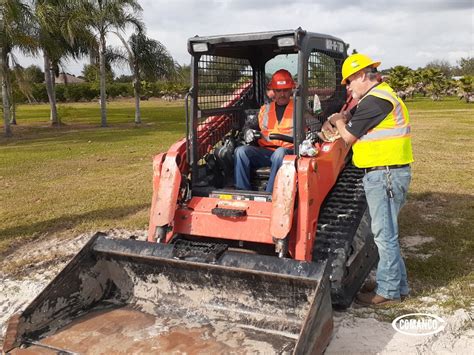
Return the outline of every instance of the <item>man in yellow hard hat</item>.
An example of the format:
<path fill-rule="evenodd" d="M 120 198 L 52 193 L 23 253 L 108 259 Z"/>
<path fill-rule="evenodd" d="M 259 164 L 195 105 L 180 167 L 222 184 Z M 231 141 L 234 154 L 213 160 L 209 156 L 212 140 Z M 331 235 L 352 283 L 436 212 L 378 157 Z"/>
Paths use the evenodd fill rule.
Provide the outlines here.
<path fill-rule="evenodd" d="M 368 306 L 377 306 L 397 302 L 407 296 L 409 292 L 406 270 L 400 251 L 399 241 L 398 216 L 400 210 L 405 202 L 411 175 L 410 165 L 413 161 L 410 121 L 408 111 L 404 103 L 387 83 L 381 82 L 376 68 L 381 64 L 362 54 L 353 54 L 344 61 L 342 69 L 342 84 L 346 85 L 354 98 L 360 100 L 352 114 L 335 114 L 329 117 L 323 128 L 332 132 L 336 129 L 347 144 L 352 144 L 354 165 L 365 170 L 363 183 L 371 218 L 371 227 L 378 250 L 380 259 L 377 267 L 376 286 L 373 292 L 359 293 L 355 302 Z"/>

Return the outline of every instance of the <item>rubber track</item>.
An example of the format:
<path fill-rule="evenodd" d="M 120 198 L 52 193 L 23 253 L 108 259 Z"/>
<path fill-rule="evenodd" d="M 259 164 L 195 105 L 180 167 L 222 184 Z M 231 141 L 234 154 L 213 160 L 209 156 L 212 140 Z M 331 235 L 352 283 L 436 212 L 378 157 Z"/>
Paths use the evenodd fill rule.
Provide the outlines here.
<path fill-rule="evenodd" d="M 313 260 L 324 260 L 328 259 L 333 268 L 331 271 L 331 289 L 333 297 L 333 303 L 338 304 L 338 299 L 351 299 L 353 295 L 343 294 L 349 292 L 343 287 L 346 282 L 344 278 L 348 272 L 346 269 L 347 261 L 354 252 L 354 238 L 367 208 L 367 205 L 362 180 L 364 173 L 362 169 L 358 169 L 349 163 L 342 171 L 334 187 L 329 194 L 321 208 L 320 215 L 318 221 L 315 244 L 313 252 Z M 371 236 L 364 237 L 363 243 L 373 243 Z M 361 285 L 354 285 L 349 289 L 358 289 Z"/>

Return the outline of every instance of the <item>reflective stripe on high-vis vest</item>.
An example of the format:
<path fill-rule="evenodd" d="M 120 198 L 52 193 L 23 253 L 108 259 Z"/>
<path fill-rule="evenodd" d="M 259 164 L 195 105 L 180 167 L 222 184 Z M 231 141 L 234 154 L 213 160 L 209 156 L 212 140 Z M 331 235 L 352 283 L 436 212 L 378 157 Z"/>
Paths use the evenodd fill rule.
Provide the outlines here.
<path fill-rule="evenodd" d="M 292 98 L 286 107 L 281 121 L 278 124 L 276 113 L 275 102 L 264 105 L 259 112 L 259 125 L 261 130 L 262 138 L 258 139 L 258 144 L 263 147 L 274 150 L 279 147 L 283 147 L 292 149 L 294 144 L 278 140 L 270 140 L 268 136 L 272 133 L 282 134 L 289 136 L 293 136 L 293 102 Z"/>
<path fill-rule="evenodd" d="M 411 131 L 409 115 L 406 106 L 389 85 L 385 83 L 381 83 L 367 93 L 361 100 L 370 95 L 386 100 L 392 103 L 393 109 L 379 124 L 357 140 L 353 146 L 353 159 L 354 165 L 360 168 L 368 168 L 377 166 L 398 165 L 408 164 L 414 161 L 413 156 L 411 142 Z"/>

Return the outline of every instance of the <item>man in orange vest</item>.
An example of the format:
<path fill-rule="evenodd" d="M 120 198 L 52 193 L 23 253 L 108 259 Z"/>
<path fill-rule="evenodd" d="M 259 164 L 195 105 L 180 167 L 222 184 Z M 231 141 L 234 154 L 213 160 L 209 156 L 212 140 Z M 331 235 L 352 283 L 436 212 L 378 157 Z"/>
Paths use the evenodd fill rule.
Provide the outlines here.
<path fill-rule="evenodd" d="M 281 134 L 293 137 L 293 108 L 292 91 L 295 87 L 295 83 L 290 73 L 287 70 L 281 69 L 274 73 L 267 89 L 272 90 L 274 95 L 271 103 L 264 104 L 261 108 L 258 117 L 258 122 L 261 135 L 257 142 L 258 146 L 248 145 L 238 147 L 235 151 L 235 160 L 234 167 L 236 188 L 246 190 L 251 190 L 250 175 L 252 169 L 257 169 L 261 167 L 271 166 L 271 171 L 269 180 L 266 189 L 267 192 L 272 192 L 275 176 L 283 161 L 285 155 L 289 154 L 293 154 L 293 144 L 279 140 L 270 140 L 269 135 L 273 133 Z"/>
<path fill-rule="evenodd" d="M 358 295 L 356 302 L 368 306 L 378 306 L 398 302 L 408 295 L 409 290 L 405 265 L 400 252 L 398 222 L 398 214 L 405 202 L 411 178 L 410 164 L 413 160 L 410 119 L 406 106 L 389 85 L 379 81 L 379 74 L 376 69 L 381 64 L 365 55 L 357 53 L 350 56 L 344 61 L 342 68 L 342 84 L 346 84 L 353 97 L 359 101 L 353 115 L 337 113 L 329 117 L 327 122 L 323 125 L 323 130 L 333 131 L 335 126 L 344 141 L 352 145 L 354 165 L 365 170 L 363 183 L 371 220 L 371 227 L 379 254 L 379 262 L 377 267 L 376 282 L 373 286 Z"/>

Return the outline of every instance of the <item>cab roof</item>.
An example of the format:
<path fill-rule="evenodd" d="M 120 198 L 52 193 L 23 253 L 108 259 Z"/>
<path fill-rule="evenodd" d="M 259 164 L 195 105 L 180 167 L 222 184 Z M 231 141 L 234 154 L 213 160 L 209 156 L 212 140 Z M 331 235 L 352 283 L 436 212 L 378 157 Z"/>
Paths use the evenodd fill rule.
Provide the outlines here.
<path fill-rule="evenodd" d="M 327 39 L 344 44 L 342 40 L 336 37 L 330 35 L 305 31 L 300 28 L 293 30 L 285 30 L 258 32 L 235 34 L 207 36 L 196 36 L 188 39 L 188 52 L 192 55 L 206 54 L 219 56 L 247 58 L 260 52 L 265 53 L 265 52 L 294 53 L 301 47 L 302 43 L 305 38 L 318 38 L 324 41 Z M 277 40 L 282 37 L 293 37 L 296 45 L 287 47 L 279 47 Z M 209 50 L 202 52 L 198 52 L 193 49 L 193 45 L 199 43 L 206 43 Z"/>

